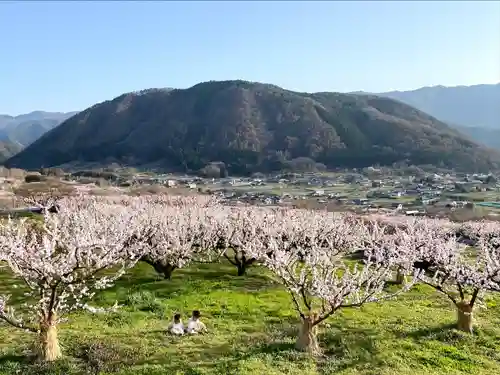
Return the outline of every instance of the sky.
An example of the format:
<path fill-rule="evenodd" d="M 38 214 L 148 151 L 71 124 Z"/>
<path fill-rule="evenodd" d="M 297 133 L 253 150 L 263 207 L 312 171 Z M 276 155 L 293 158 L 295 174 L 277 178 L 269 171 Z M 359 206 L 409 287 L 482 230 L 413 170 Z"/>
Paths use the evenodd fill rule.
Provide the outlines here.
<path fill-rule="evenodd" d="M 296 91 L 358 91 L 381 92 L 393 90 L 407 90 L 436 85 L 450 86 L 500 82 L 500 1 L 458 1 L 390 1 L 386 2 L 294 1 L 149 2 L 143 1 L 86 2 L 70 1 L 0 1 L 0 114 L 16 115 L 36 110 L 55 111 L 82 110 L 101 101 L 108 100 L 127 92 L 155 87 L 186 88 L 203 81 L 237 79 L 272 83 Z"/>

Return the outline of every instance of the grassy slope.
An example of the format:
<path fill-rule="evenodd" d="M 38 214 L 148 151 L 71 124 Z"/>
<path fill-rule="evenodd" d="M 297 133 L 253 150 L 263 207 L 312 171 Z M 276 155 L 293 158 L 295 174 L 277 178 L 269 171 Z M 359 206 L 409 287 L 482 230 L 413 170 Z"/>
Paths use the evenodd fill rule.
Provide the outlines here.
<path fill-rule="evenodd" d="M 113 289 L 103 293 L 96 303 L 112 305 L 116 299 L 126 306 L 120 312 L 103 316 L 81 313 L 71 316 L 71 327 L 68 323 L 61 327 L 60 336 L 66 354 L 75 355 L 83 344 L 96 341 L 115 346 L 115 360 L 126 365 L 119 369 L 119 374 L 145 374 L 149 375 L 180 374 L 227 374 L 250 375 L 297 374 L 303 375 L 322 374 L 413 374 L 487 374 L 500 373 L 500 308 L 495 307 L 500 299 L 488 301 L 489 309 L 478 312 L 478 332 L 473 336 L 467 336 L 450 328 L 454 320 L 454 311 L 446 298 L 421 286 L 401 299 L 380 305 L 371 305 L 355 310 L 345 310 L 329 320 L 320 337 L 321 343 L 326 350 L 326 356 L 316 361 L 293 350 L 297 320 L 287 293 L 269 279 L 260 268 L 250 269 L 247 277 L 235 277 L 235 268 L 225 265 L 199 265 L 175 272 L 172 281 L 159 280 L 148 265 L 139 265 Z M 69 359 L 49 370 L 37 369 L 25 364 L 22 355 L 31 339 L 29 334 L 3 326 L 0 330 L 0 374 L 81 374 L 84 370 L 76 368 L 77 360 Z M 172 314 L 178 310 L 187 318 L 191 310 L 199 307 L 210 330 L 209 335 L 177 338 L 165 335 L 164 330 Z M 1 273 L 0 293 L 8 290 L 20 295 L 19 289 L 12 289 L 12 280 Z"/>

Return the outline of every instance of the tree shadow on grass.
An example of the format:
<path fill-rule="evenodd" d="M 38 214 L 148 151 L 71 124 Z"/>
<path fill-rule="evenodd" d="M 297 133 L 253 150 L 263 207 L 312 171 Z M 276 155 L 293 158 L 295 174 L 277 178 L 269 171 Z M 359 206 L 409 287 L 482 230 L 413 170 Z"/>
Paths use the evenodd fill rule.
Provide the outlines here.
<path fill-rule="evenodd" d="M 475 338 L 477 334 L 477 330 L 473 335 L 457 330 L 456 323 L 447 323 L 429 327 L 424 327 L 411 331 L 395 332 L 396 338 L 401 339 L 409 338 L 419 342 L 437 341 L 448 344 L 455 344 L 458 342 L 464 342 Z"/>
<path fill-rule="evenodd" d="M 63 344 L 63 350 L 64 354 L 62 358 L 54 362 L 48 362 L 38 361 L 28 348 L 20 349 L 18 352 L 10 353 L 0 356 L 0 374 L 12 375 L 16 374 L 27 375 L 64 375 L 114 373 L 118 373 L 125 368 L 134 365 L 145 356 L 143 356 L 142 348 L 133 346 L 122 345 L 125 340 L 117 340 L 116 336 L 108 338 L 100 336 L 99 337 L 91 336 L 93 337 L 79 338 L 66 341 L 67 346 Z"/>
<path fill-rule="evenodd" d="M 317 364 L 319 372 L 328 373 L 340 371 L 364 365 L 375 362 L 379 351 L 376 344 L 380 339 L 378 331 L 364 327 L 349 327 L 341 326 L 337 325 L 330 325 L 329 329 L 319 336 L 320 344 L 324 351 L 323 357 L 319 358 Z"/>
<path fill-rule="evenodd" d="M 139 272 L 144 271 L 143 267 L 139 267 L 139 270 L 135 270 L 119 279 L 114 287 L 109 291 L 124 289 L 139 289 L 167 295 L 172 292 L 199 293 L 204 291 L 209 292 L 215 287 L 230 287 L 232 290 L 249 292 L 275 288 L 279 285 L 266 275 L 255 273 L 249 273 L 248 275 L 241 277 L 227 273 L 225 269 L 211 268 L 189 268 L 177 270 L 174 272 L 171 280 L 165 280 L 151 271 Z"/>
<path fill-rule="evenodd" d="M 227 352 L 225 356 L 226 357 L 216 362 L 213 367 L 218 369 L 218 373 L 236 373 L 234 372 L 238 367 L 238 363 L 254 359 L 271 356 L 274 359 L 278 361 L 296 362 L 304 358 L 305 354 L 295 350 L 294 342 L 283 339 L 277 340 L 273 340 L 269 342 L 256 342 L 251 339 L 247 340 L 242 339 L 245 344 L 244 346 L 240 345 Z"/>
<path fill-rule="evenodd" d="M 457 350 L 464 350 L 464 353 L 472 353 L 481 356 L 488 356 L 497 359 L 498 346 L 500 345 L 500 338 L 498 335 L 498 331 L 486 329 L 481 327 L 477 327 L 472 334 L 458 330 L 455 323 L 449 323 L 426 327 L 404 332 L 399 331 L 394 333 L 396 340 L 405 339 L 413 340 L 418 345 L 423 347 L 427 346 L 435 350 L 436 347 L 442 347 L 445 352 L 446 348 L 453 347 Z"/>
<path fill-rule="evenodd" d="M 372 363 L 375 361 L 379 352 L 375 343 L 380 339 L 378 333 L 374 330 L 359 328 L 350 328 L 336 326 L 318 335 L 319 344 L 323 351 L 323 355 L 319 357 L 315 358 L 318 370 L 323 373 L 328 374 L 347 369 Z M 241 341 L 245 343 L 244 347 L 249 349 L 240 349 L 241 345 L 228 356 L 232 359 L 227 364 L 246 360 L 257 357 L 270 355 L 278 360 L 284 361 L 299 362 L 311 357 L 306 353 L 296 350 L 295 343 L 297 336 L 297 330 L 296 327 L 280 334 L 272 334 L 265 339 L 265 342 L 254 342 L 250 339 L 247 343 L 243 337 Z"/>
<path fill-rule="evenodd" d="M 211 346 L 204 345 L 201 343 L 187 343 L 187 345 L 170 352 L 165 353 L 164 351 L 159 352 L 155 352 L 141 360 L 134 363 L 135 366 L 148 365 L 157 365 L 162 367 L 166 374 L 174 374 L 176 370 L 182 369 L 186 371 L 190 369 L 200 368 L 209 369 L 219 366 L 231 349 L 230 344 L 226 344 Z M 189 340 L 189 337 L 180 337 L 177 341 L 185 339 Z"/>
<path fill-rule="evenodd" d="M 11 354 L 0 355 L 0 369 L 7 363 L 29 364 L 33 362 L 33 360 L 29 355 L 23 354 L 17 354 L 9 353 Z"/>
<path fill-rule="evenodd" d="M 30 354 L 11 354 L 13 353 L 0 356 L 0 374 L 12 375 L 16 374 L 29 375 L 71 375 L 82 374 L 82 370 L 81 363 L 79 363 L 72 358 L 66 357 L 54 362 L 49 363 L 36 361 L 35 357 Z"/>

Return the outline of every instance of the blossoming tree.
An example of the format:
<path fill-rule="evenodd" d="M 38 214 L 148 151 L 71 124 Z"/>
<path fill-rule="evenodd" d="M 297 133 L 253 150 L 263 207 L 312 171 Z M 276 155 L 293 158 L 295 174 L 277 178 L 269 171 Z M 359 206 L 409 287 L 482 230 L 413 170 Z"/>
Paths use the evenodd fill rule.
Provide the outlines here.
<path fill-rule="evenodd" d="M 404 228 L 398 228 L 396 235 L 400 248 L 399 263 L 407 270 L 418 270 L 418 280 L 433 288 L 448 297 L 457 309 L 457 328 L 465 332 L 473 333 L 473 311 L 484 292 L 498 290 L 500 269 L 500 253 L 496 244 L 500 244 L 497 237 L 500 233 L 500 226 L 495 223 L 482 222 L 478 223 L 467 223 L 460 225 L 443 220 L 422 219 L 410 221 Z M 473 240 L 474 247 L 468 247 L 462 240 L 462 235 Z"/>
<path fill-rule="evenodd" d="M 258 242 L 254 242 L 262 232 L 262 228 L 266 227 L 266 213 L 274 211 L 260 208 L 261 207 L 239 207 L 228 211 L 227 220 L 224 226 L 221 227 L 222 235 L 220 238 L 219 245 L 226 260 L 237 268 L 237 275 L 241 276 L 245 275 L 248 268 L 252 265 L 257 262 L 257 258 L 249 250 L 249 246 Z"/>
<path fill-rule="evenodd" d="M 142 233 L 146 236 L 140 240 L 145 247 L 146 251 L 141 260 L 153 266 L 158 273 L 163 274 L 165 279 L 170 279 L 173 271 L 180 267 L 184 267 L 193 260 L 208 261 L 212 259 L 216 253 L 226 249 L 223 247 L 217 246 L 221 237 L 221 227 L 227 214 L 226 210 L 214 200 L 201 196 L 193 197 L 155 198 L 146 202 L 144 216 L 148 227 L 154 229 L 149 233 Z"/>
<path fill-rule="evenodd" d="M 135 239 L 140 238 L 137 211 L 128 209 L 124 206 L 107 202 L 103 199 L 78 197 L 62 199 L 58 203 L 59 209 L 57 214 L 45 210 L 42 223 L 35 223 L 27 219 L 15 220 L 10 219 L 0 223 L 0 259 L 8 265 L 12 273 L 17 277 L 27 290 L 27 301 L 25 307 L 17 311 L 7 295 L 0 296 L 0 319 L 12 326 L 38 334 L 39 355 L 43 360 L 52 361 L 62 356 L 57 335 L 57 326 L 64 314 L 76 309 L 87 308 L 86 302 L 91 299 L 96 291 L 108 287 L 142 256 L 143 246 Z"/>
<path fill-rule="evenodd" d="M 275 225 L 264 227 L 264 233 L 256 237 L 254 241 L 247 243 L 246 252 L 251 253 L 277 276 L 290 294 L 294 305 L 301 319 L 301 324 L 296 344 L 297 349 L 308 352 L 314 355 L 321 352 L 316 335 L 316 327 L 340 309 L 360 306 L 365 303 L 378 301 L 392 297 L 397 293 L 385 293 L 384 287 L 394 265 L 395 256 L 388 256 L 388 252 L 395 253 L 393 243 L 384 243 L 384 236 L 377 236 L 383 232 L 374 230 L 369 231 L 363 223 L 350 216 L 319 212 L 296 210 L 283 210 L 274 212 L 282 217 L 264 220 Z M 361 262 L 351 261 L 350 256 L 364 246 L 364 258 Z M 281 231 L 286 231 L 286 236 L 281 235 Z M 274 215 L 270 212 L 262 215 Z"/>

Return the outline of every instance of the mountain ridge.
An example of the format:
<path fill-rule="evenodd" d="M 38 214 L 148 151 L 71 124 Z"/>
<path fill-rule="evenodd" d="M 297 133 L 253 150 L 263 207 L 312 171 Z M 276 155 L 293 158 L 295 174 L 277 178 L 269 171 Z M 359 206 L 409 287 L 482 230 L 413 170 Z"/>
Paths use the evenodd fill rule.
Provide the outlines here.
<path fill-rule="evenodd" d="M 436 86 L 424 87 L 408 91 L 393 91 L 378 93 L 374 93 L 374 95 L 388 97 L 410 105 L 432 115 L 440 120 L 453 125 L 486 128 L 491 128 L 500 129 L 500 83 L 494 84 L 480 84 L 468 86 L 463 85 L 450 87 L 446 86 Z"/>
<path fill-rule="evenodd" d="M 477 144 L 439 120 L 403 103 L 378 96 L 335 93 L 299 93 L 270 84 L 237 80 L 203 82 L 186 89 L 148 89 L 133 93 L 125 93 L 113 99 L 98 103 L 77 114 L 43 135 L 27 148 L 7 161 L 7 165 L 29 168 L 59 165 L 72 162 L 119 162 L 130 165 L 154 163 L 171 170 L 196 170 L 212 162 L 225 162 L 232 173 L 243 174 L 255 171 L 278 169 L 298 158 L 306 158 L 330 167 L 357 167 L 375 164 L 389 164 L 402 160 L 415 164 L 440 164 L 451 167 L 473 170 L 486 170 L 499 167 L 500 155 Z"/>
<path fill-rule="evenodd" d="M 388 97 L 410 105 L 432 115 L 445 122 L 476 141 L 487 146 L 500 150 L 500 83 L 494 84 L 480 84 L 469 86 L 462 85 L 449 87 L 445 86 L 438 86 L 424 87 L 409 91 L 393 91 L 374 94 L 381 96 Z"/>
<path fill-rule="evenodd" d="M 70 117 L 78 113 L 79 112 L 50 112 L 37 110 L 32 112 L 15 116 L 7 115 L 0 115 L 0 141 L 11 142 L 15 144 L 19 144 L 22 148 L 27 146 L 37 139 L 47 131 L 55 127 Z"/>

